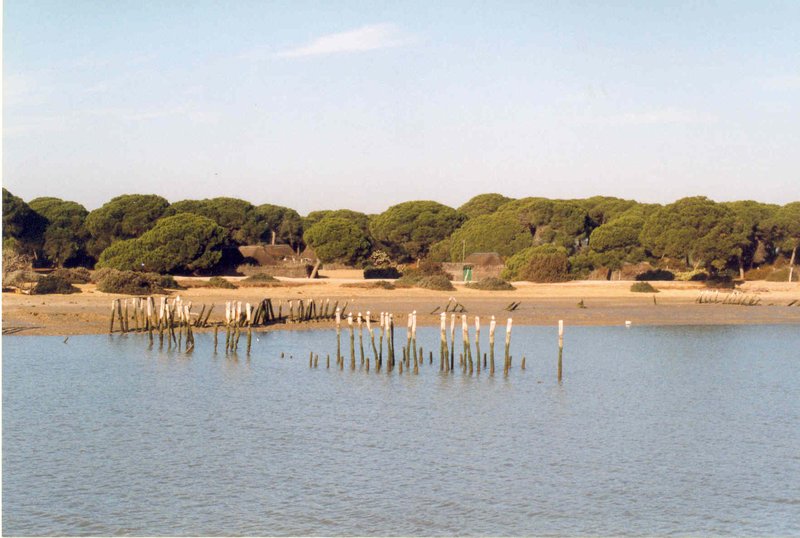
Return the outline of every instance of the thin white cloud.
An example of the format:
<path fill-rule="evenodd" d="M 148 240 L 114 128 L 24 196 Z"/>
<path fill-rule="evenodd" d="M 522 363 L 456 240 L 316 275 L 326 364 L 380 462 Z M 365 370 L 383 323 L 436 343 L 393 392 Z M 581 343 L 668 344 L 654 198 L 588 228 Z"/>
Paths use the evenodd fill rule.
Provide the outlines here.
<path fill-rule="evenodd" d="M 790 75 L 788 76 L 780 76 L 767 78 L 762 81 L 762 87 L 766 90 L 777 91 L 800 90 L 800 75 Z"/>
<path fill-rule="evenodd" d="M 376 24 L 366 26 L 346 32 L 324 35 L 300 47 L 277 52 L 274 56 L 285 58 L 293 58 L 324 55 L 361 52 L 394 47 L 405 45 L 412 41 L 411 37 L 392 24 Z"/>
<path fill-rule="evenodd" d="M 690 110 L 686 110 L 675 108 L 666 108 L 646 111 L 632 112 L 598 118 L 593 119 L 590 123 L 597 123 L 613 125 L 651 125 L 706 124 L 715 122 L 716 118 L 712 115 L 700 113 Z"/>

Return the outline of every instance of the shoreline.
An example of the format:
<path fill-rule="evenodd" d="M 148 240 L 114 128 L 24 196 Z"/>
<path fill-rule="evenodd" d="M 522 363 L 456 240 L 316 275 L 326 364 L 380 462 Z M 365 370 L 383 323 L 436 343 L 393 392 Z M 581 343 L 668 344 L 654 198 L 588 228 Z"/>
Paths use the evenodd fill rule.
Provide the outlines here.
<path fill-rule="evenodd" d="M 567 326 L 619 326 L 630 320 L 633 325 L 739 325 L 800 324 L 800 284 L 757 281 L 744 284 L 736 289 L 744 294 L 757 295 L 761 300 L 759 305 L 699 304 L 695 300 L 707 289 L 701 282 L 651 282 L 660 293 L 630 293 L 631 281 L 577 281 L 555 284 L 515 283 L 515 291 L 492 292 L 467 289 L 457 282 L 455 291 L 434 291 L 415 288 L 390 290 L 343 287 L 347 283 L 364 282 L 342 271 L 340 275 L 310 282 L 304 279 L 282 279 L 288 286 L 231 289 L 191 288 L 170 293 L 168 297 L 178 295 L 194 304 L 194 311 L 198 313 L 202 305 L 216 305 L 209 323 L 220 322 L 224 316 L 224 302 L 231 300 L 254 303 L 266 297 L 284 300 L 310 299 L 348 302 L 347 314 L 370 311 L 374 320 L 381 311 L 393 312 L 397 320 L 405 320 L 408 313 L 417 310 L 418 325 L 439 325 L 439 314 L 452 296 L 463 305 L 470 320 L 477 314 L 486 324 L 493 314 L 499 321 L 512 316 L 515 326 L 551 326 L 563 319 Z M 2 299 L 3 336 L 71 336 L 87 334 L 108 334 L 111 300 L 130 296 L 98 292 L 93 284 L 79 285 L 83 293 L 68 295 L 28 295 L 4 293 Z M 334 327 L 332 320 L 257 327 L 256 331 L 299 330 Z M 522 302 L 516 311 L 508 312 L 503 309 L 513 301 Z M 210 330 L 197 328 L 197 333 Z M 729 290 L 720 290 L 721 296 Z"/>

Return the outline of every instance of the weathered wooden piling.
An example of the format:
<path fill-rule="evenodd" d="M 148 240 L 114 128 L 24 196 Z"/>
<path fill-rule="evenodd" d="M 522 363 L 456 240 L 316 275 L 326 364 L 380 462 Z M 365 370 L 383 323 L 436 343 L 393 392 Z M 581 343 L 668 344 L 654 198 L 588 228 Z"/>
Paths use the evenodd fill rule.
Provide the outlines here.
<path fill-rule="evenodd" d="M 442 371 L 449 370 L 449 361 L 447 358 L 448 353 L 448 349 L 446 333 L 446 313 L 442 312 L 440 315 L 440 372 Z"/>
<path fill-rule="evenodd" d="M 462 368 L 462 372 L 466 373 L 468 365 L 467 363 L 468 359 L 468 351 L 470 347 L 469 342 L 467 319 L 466 314 L 462 314 L 461 317 L 462 341 L 463 352 L 460 356 L 460 364 Z"/>
<path fill-rule="evenodd" d="M 557 378 L 558 382 L 562 382 L 562 367 L 563 345 L 563 341 L 564 327 L 563 320 L 559 320 L 558 329 L 558 344 L 559 348 L 558 355 Z"/>
<path fill-rule="evenodd" d="M 116 300 L 112 300 L 111 307 L 111 317 L 110 321 L 109 334 L 113 333 L 114 320 L 116 311 L 116 301 L 118 300 L 114 299 Z"/>
<path fill-rule="evenodd" d="M 391 372 L 394 367 L 395 363 L 395 356 L 394 333 L 394 328 L 393 315 L 388 313 L 387 344 L 388 361 L 389 363 L 388 372 Z"/>
<path fill-rule="evenodd" d="M 479 372 L 481 371 L 481 363 L 480 340 L 480 331 L 481 329 L 480 324 L 480 320 L 479 316 L 475 316 L 475 338 L 476 358 L 476 371 Z"/>
<path fill-rule="evenodd" d="M 507 375 L 511 364 L 510 355 L 510 347 L 512 324 L 512 318 L 508 318 L 507 322 L 505 340 L 505 361 L 504 374 Z"/>
<path fill-rule="evenodd" d="M 365 359 L 364 347 L 363 338 L 363 321 L 361 312 L 358 312 L 357 319 L 358 328 L 359 336 L 360 360 L 360 364 L 364 365 Z"/>
<path fill-rule="evenodd" d="M 352 313 L 349 314 L 347 319 L 349 328 L 350 338 L 350 351 L 351 365 L 351 369 L 355 369 L 356 364 L 355 361 L 355 352 L 354 331 L 353 318 Z"/>
<path fill-rule="evenodd" d="M 374 359 L 377 365 L 378 358 L 378 354 L 375 342 L 375 338 L 374 333 L 371 326 L 370 311 L 366 311 L 366 324 L 370 339 Z"/>
<path fill-rule="evenodd" d="M 341 358 L 341 314 L 338 307 L 335 312 L 336 326 L 337 350 L 336 359 L 338 364 Z"/>
<path fill-rule="evenodd" d="M 450 322 L 450 371 L 452 372 L 454 369 L 454 357 L 455 357 L 454 353 L 455 333 L 455 314 L 452 312 Z"/>

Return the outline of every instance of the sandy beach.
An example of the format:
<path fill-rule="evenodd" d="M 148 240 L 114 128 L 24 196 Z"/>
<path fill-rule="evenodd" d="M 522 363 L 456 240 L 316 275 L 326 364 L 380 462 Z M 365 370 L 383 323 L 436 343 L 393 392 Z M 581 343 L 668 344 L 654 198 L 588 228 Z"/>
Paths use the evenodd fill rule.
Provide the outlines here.
<path fill-rule="evenodd" d="M 515 283 L 517 290 L 502 292 L 471 290 L 456 282 L 456 291 L 446 292 L 417 289 L 370 289 L 347 287 L 351 283 L 362 282 L 359 271 L 330 271 L 318 280 L 282 279 L 287 286 L 263 288 L 250 287 L 235 289 L 193 288 L 172 292 L 195 304 L 195 313 L 204 305 L 217 304 L 209 322 L 220 321 L 223 317 L 223 303 L 229 300 L 255 303 L 263 298 L 282 299 L 329 299 L 348 303 L 348 313 L 390 311 L 400 318 L 416 309 L 419 324 L 436 324 L 450 297 L 454 298 L 464 306 L 468 314 L 484 317 L 494 315 L 503 320 L 511 315 L 516 325 L 550 325 L 562 318 L 567 325 L 618 325 L 630 320 L 634 324 L 660 325 L 800 323 L 800 285 L 794 283 L 748 282 L 738 288 L 739 292 L 758 296 L 761 300 L 757 307 L 723 304 L 699 304 L 695 301 L 706 288 L 701 282 L 653 282 L 658 294 L 630 292 L 631 281 L 578 281 L 556 284 Z M 124 296 L 99 292 L 93 284 L 78 285 L 81 294 L 34 296 L 4 292 L 2 299 L 3 334 L 36 335 L 59 335 L 100 334 L 108 331 L 111 299 Z M 275 325 L 266 330 L 323 326 L 324 323 Z M 512 301 L 522 303 L 512 314 L 504 310 Z"/>

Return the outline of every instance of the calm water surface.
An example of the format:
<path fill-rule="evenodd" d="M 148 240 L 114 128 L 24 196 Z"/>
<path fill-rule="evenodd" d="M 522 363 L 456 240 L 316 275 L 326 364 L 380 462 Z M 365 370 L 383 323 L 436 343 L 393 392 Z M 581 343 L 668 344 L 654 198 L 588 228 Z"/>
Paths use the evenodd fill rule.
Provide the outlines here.
<path fill-rule="evenodd" d="M 515 328 L 512 349 L 516 364 L 508 377 L 440 375 L 436 359 L 416 376 L 325 368 L 324 354 L 336 350 L 333 331 L 277 332 L 260 335 L 249 358 L 213 355 L 210 335 L 199 335 L 193 356 L 147 348 L 146 337 L 134 336 L 42 337 L 3 337 L 3 420 L 2 525 L 4 534 L 267 535 L 800 535 L 800 328 L 794 326 L 567 328 L 564 384 L 555 382 L 555 328 Z M 424 328 L 418 337 L 425 349 L 437 349 L 438 329 Z M 319 369 L 308 369 L 308 351 L 322 353 Z M 518 368 L 521 356 L 527 356 L 527 370 Z"/>

